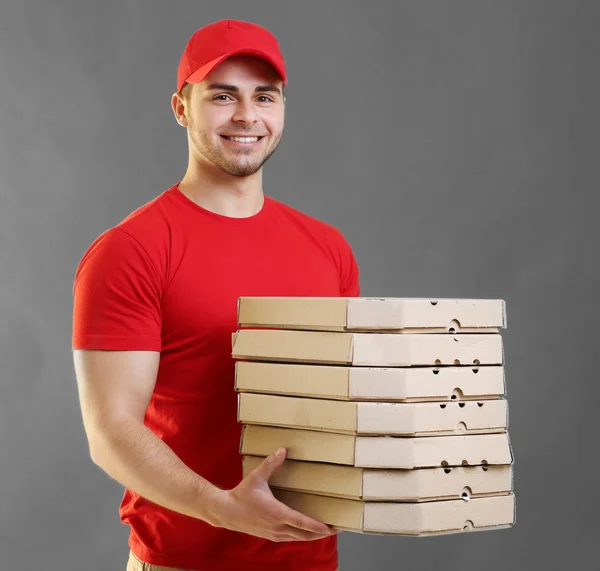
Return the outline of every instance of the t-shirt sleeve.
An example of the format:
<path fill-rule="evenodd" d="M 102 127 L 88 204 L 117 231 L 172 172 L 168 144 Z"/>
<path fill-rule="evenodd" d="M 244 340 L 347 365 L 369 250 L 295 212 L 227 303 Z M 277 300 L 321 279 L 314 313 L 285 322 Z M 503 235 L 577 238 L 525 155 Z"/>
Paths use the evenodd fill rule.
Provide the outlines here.
<path fill-rule="evenodd" d="M 360 297 L 360 275 L 359 268 L 352 249 L 347 240 L 341 235 L 341 261 L 340 284 L 340 297 Z"/>
<path fill-rule="evenodd" d="M 120 350 L 140 350 L 161 351 L 161 280 L 147 252 L 141 244 L 119 226 L 109 230 L 96 239 L 83 256 L 76 271 L 73 290 L 74 300 L 72 345 L 74 349 Z"/>

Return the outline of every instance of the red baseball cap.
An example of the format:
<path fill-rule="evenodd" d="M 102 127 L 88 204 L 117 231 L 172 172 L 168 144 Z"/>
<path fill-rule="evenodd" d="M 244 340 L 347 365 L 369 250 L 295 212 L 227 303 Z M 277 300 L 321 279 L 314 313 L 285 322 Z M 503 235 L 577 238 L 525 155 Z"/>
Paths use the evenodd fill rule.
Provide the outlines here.
<path fill-rule="evenodd" d="M 280 50 L 279 44 L 275 36 L 268 30 L 254 23 L 236 20 L 222 20 L 207 25 L 199 29 L 191 36 L 181 57 L 177 75 L 177 91 L 179 92 L 186 83 L 199 83 L 218 65 L 227 58 L 234 55 L 250 55 L 263 59 L 274 67 L 286 86 L 287 80 L 285 62 Z"/>

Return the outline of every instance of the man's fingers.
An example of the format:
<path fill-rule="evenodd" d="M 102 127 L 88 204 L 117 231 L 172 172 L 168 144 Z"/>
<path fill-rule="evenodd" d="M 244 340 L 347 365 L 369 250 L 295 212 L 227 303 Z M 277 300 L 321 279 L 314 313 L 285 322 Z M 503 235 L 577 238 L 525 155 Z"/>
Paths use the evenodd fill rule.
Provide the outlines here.
<path fill-rule="evenodd" d="M 279 448 L 276 452 L 265 458 L 261 464 L 253 471 L 253 473 L 263 479 L 268 481 L 277 468 L 279 468 L 285 459 L 287 450 L 284 448 Z"/>
<path fill-rule="evenodd" d="M 318 533 L 314 533 L 307 531 L 303 529 L 296 528 L 292 526 L 286 525 L 283 531 L 284 534 L 290 537 L 291 540 L 298 541 L 312 541 L 322 539 L 329 537 L 331 533 L 322 534 Z"/>
<path fill-rule="evenodd" d="M 325 536 L 334 534 L 336 532 L 325 524 L 287 507 L 286 511 L 283 518 L 286 524 L 297 529 Z"/>

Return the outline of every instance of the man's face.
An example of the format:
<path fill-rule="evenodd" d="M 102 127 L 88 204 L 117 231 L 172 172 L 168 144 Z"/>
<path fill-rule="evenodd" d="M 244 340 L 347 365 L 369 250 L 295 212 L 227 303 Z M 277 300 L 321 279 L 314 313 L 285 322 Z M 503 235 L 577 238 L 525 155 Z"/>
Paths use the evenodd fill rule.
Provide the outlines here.
<path fill-rule="evenodd" d="M 222 171 L 236 177 L 244 177 L 256 173 L 277 148 L 283 134 L 284 120 L 283 82 L 273 68 L 267 63 L 257 58 L 236 56 L 227 59 L 218 66 L 200 83 L 193 86 L 187 113 L 189 136 L 194 147 L 192 151 L 199 161 L 211 163 Z M 252 137 L 244 141 L 235 141 L 231 137 Z"/>

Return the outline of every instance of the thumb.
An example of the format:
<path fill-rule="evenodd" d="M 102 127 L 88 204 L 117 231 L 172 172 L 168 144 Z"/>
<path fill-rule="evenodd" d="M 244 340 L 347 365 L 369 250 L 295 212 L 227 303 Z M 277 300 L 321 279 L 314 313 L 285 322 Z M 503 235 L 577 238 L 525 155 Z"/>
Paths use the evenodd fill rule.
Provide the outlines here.
<path fill-rule="evenodd" d="M 277 450 L 277 451 L 266 458 L 263 461 L 254 471 L 256 475 L 265 480 L 268 480 L 272 475 L 283 463 L 286 457 L 286 449 L 282 447 Z"/>

